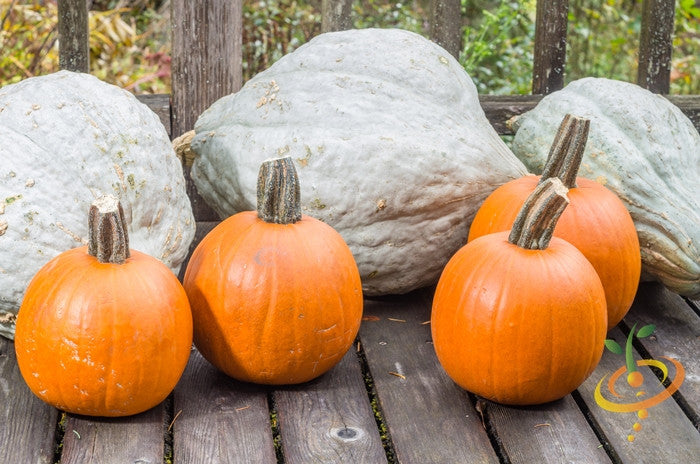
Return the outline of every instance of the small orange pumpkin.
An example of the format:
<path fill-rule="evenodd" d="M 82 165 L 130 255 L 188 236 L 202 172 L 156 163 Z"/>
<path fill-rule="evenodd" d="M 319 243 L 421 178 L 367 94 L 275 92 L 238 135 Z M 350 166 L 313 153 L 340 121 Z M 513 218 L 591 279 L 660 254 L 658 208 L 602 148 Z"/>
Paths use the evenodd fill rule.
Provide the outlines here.
<path fill-rule="evenodd" d="M 44 401 L 64 411 L 91 416 L 127 416 L 150 409 L 164 400 L 180 379 L 190 355 L 192 340 L 192 317 L 185 292 L 175 275 L 160 260 L 135 250 L 129 250 L 128 238 L 121 205 L 115 197 L 105 196 L 96 200 L 89 210 L 89 245 L 61 253 L 42 267 L 30 282 L 19 311 L 16 326 L 15 347 L 19 369 L 31 391 Z"/>
<path fill-rule="evenodd" d="M 618 324 L 629 310 L 636 294 L 641 272 L 641 253 L 636 229 L 632 219 L 624 204 L 613 192 L 597 182 L 576 176 L 582 159 L 589 128 L 589 120 L 567 115 L 562 122 L 551 149 L 547 163 L 541 176 L 526 176 L 509 182 L 496 189 L 483 203 L 470 226 L 468 241 L 487 234 L 510 229 L 524 201 L 537 185 L 552 177 L 559 177 L 569 190 L 568 196 L 570 203 L 560 218 L 553 235 L 562 238 L 577 247 L 592 264 L 598 273 L 605 289 L 608 312 L 608 330 Z"/>
<path fill-rule="evenodd" d="M 607 322 L 604 290 L 595 269 L 573 245 L 552 235 L 558 217 L 567 204 L 566 189 L 558 178 L 552 178 L 539 185 L 525 203 L 510 233 L 502 232 L 486 235 L 469 242 L 451 258 L 440 277 L 434 297 L 431 319 L 431 327 L 434 346 L 439 361 L 449 376 L 461 387 L 495 402 L 516 405 L 539 404 L 558 399 L 573 391 L 590 375 L 602 356 Z"/>
<path fill-rule="evenodd" d="M 195 249 L 185 273 L 184 286 L 192 304 L 195 345 L 207 360 L 228 375 L 239 380 L 264 384 L 294 384 L 307 381 L 321 375 L 339 362 L 353 342 L 360 327 L 363 304 L 360 276 L 351 251 L 338 233 L 323 222 L 301 214 L 298 179 L 291 157 L 267 161 L 261 165 L 257 187 L 258 209 L 233 215 L 214 228 Z"/>

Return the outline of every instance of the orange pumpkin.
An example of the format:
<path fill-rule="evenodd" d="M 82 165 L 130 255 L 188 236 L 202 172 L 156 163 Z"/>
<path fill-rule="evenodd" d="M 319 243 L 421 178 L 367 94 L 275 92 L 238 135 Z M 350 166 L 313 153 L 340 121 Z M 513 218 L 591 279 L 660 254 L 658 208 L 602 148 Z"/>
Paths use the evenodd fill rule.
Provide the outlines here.
<path fill-rule="evenodd" d="M 339 362 L 355 339 L 361 322 L 363 299 L 359 273 L 352 254 L 342 238 L 333 228 L 314 218 L 301 214 L 297 174 L 290 157 L 263 162 L 258 182 L 258 210 L 235 214 L 218 225 L 196 247 L 187 268 L 183 283 L 193 309 L 195 345 L 206 359 L 225 373 L 239 380 L 264 384 L 293 384 L 307 381 L 321 375 Z"/>
<path fill-rule="evenodd" d="M 607 324 L 604 289 L 594 268 L 574 246 L 559 238 L 551 237 L 557 217 L 566 206 L 565 188 L 556 177 L 538 186 L 526 202 L 511 231 L 486 235 L 469 242 L 454 255 L 446 266 L 438 282 L 432 308 L 431 327 L 434 346 L 438 359 L 449 376 L 461 387 L 495 402 L 516 405 L 540 404 L 560 398 L 577 388 L 592 372 L 602 356 Z"/>
<path fill-rule="evenodd" d="M 192 318 L 186 294 L 176 276 L 159 260 L 129 248 L 128 239 L 121 206 L 116 198 L 109 196 L 95 200 L 90 209 L 89 244 L 60 254 L 42 267 L 29 284 L 19 311 L 16 325 L 15 348 L 20 371 L 31 391 L 44 401 L 64 411 L 91 416 L 123 416 L 135 414 L 154 407 L 165 399 L 179 380 L 189 358 L 192 342 Z"/>
<path fill-rule="evenodd" d="M 636 228 L 630 215 L 622 201 L 611 191 L 599 183 L 576 176 L 582 159 L 589 126 L 588 120 L 567 115 L 559 129 L 542 176 L 526 176 L 509 182 L 496 189 L 483 203 L 470 226 L 468 241 L 490 233 L 509 230 L 525 200 L 538 184 L 551 177 L 559 177 L 569 189 L 568 197 L 571 202 L 558 221 L 554 234 L 577 247 L 596 269 L 605 289 L 608 313 L 608 330 L 620 322 L 631 306 L 637 290 L 641 271 L 641 254 Z"/>

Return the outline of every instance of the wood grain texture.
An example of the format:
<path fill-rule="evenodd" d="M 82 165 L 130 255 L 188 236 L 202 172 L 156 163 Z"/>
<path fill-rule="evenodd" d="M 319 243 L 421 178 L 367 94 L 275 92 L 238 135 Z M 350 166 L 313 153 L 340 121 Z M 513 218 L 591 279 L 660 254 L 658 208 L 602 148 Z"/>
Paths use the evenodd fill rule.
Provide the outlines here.
<path fill-rule="evenodd" d="M 242 0 L 205 0 L 201 1 L 171 0 L 171 17 L 178 19 L 172 22 L 172 104 L 171 137 L 175 138 L 192 129 L 198 116 L 215 101 L 222 97 L 239 90 L 242 84 Z M 218 220 L 218 216 L 199 195 L 189 175 L 189 167 L 185 167 L 186 189 L 191 201 L 195 220 Z"/>
<path fill-rule="evenodd" d="M 534 52 L 532 94 L 547 94 L 562 88 L 564 84 L 564 77 L 566 54 L 566 43 L 568 16 L 568 0 L 537 0 L 536 13 L 536 22 Z"/>
<path fill-rule="evenodd" d="M 650 282 L 642 284 L 639 289 L 632 308 L 624 320 L 626 326 L 631 328 L 635 323 L 637 329 L 648 324 L 656 325 L 653 335 L 638 340 L 644 348 L 655 360 L 665 356 L 678 360 L 685 368 L 686 376 L 680 388 L 679 392 L 691 410 L 691 419 L 697 427 L 700 422 L 700 367 L 700 318 L 683 298 L 665 289 L 662 285 Z"/>
<path fill-rule="evenodd" d="M 383 414 L 398 461 L 404 464 L 487 462 L 498 462 L 497 456 L 491 445 L 478 413 L 474 409 L 465 391 L 456 386 L 439 365 L 432 345 L 429 323 L 431 302 L 433 289 L 427 289 L 396 297 L 365 301 L 365 317 L 360 332 L 360 337 Z"/>
<path fill-rule="evenodd" d="M 484 407 L 489 422 L 511 463 L 560 462 L 589 464 L 600 463 L 610 463 L 611 461 L 571 395 L 567 395 L 564 399 L 538 406 L 522 408 L 510 407 L 488 402 Z"/>
<path fill-rule="evenodd" d="M 242 0 L 206 0 L 194 2 L 186 0 L 171 0 L 171 17 L 178 19 L 172 22 L 172 72 L 173 138 L 192 129 L 197 117 L 216 100 L 241 88 L 242 80 Z"/>
<path fill-rule="evenodd" d="M 479 99 L 486 116 L 499 135 L 513 135 L 514 131 L 509 123 L 510 119 L 534 108 L 541 99 L 542 95 L 480 95 Z M 700 129 L 700 96 L 692 95 L 664 95 L 669 101 L 681 109 L 699 131 Z M 166 118 L 169 118 L 170 106 L 165 107 L 167 95 L 142 95 L 138 97 L 157 114 L 167 129 L 169 125 Z"/>
<path fill-rule="evenodd" d="M 675 9 L 675 0 L 644 0 L 642 7 L 642 20 L 639 47 L 639 59 L 637 81 L 639 85 L 653 92 L 668 94 L 670 87 L 671 60 L 672 48 L 672 35 L 674 27 Z"/>
<path fill-rule="evenodd" d="M 319 378 L 299 386 L 292 386 L 274 391 L 274 402 L 278 416 L 281 441 L 286 464 L 326 463 L 379 464 L 387 460 L 367 394 L 361 370 L 355 350 L 351 348 L 338 365 Z"/>
<path fill-rule="evenodd" d="M 89 35 L 88 0 L 59 0 L 57 3 L 58 15 L 59 68 L 66 70 L 85 73 L 89 72 Z"/>
<path fill-rule="evenodd" d="M 700 95 L 662 95 L 672 103 L 681 109 L 685 115 L 689 118 L 697 130 L 700 131 Z"/>
<path fill-rule="evenodd" d="M 353 28 L 351 15 L 353 0 L 322 0 L 321 4 L 322 14 L 322 20 L 321 33 L 346 30 Z"/>
<path fill-rule="evenodd" d="M 442 47 L 454 57 L 458 59 L 462 48 L 462 37 L 461 30 L 462 26 L 461 9 L 461 0 L 432 0 L 430 3 L 430 39 Z"/>
<path fill-rule="evenodd" d="M 55 434 L 58 417 L 58 411 L 39 400 L 29 389 L 22 378 L 17 365 L 13 342 L 0 336 L 0 463 L 25 463 L 29 464 L 38 463 L 53 463 Z"/>
<path fill-rule="evenodd" d="M 658 394 L 665 389 L 648 366 L 638 368 L 645 378 L 642 386 L 636 389 L 628 386 L 624 374 L 615 384 L 615 389 L 621 397 L 616 399 L 608 390 L 607 383 L 611 374 L 625 365 L 625 357 L 605 350 L 601 362 L 593 373 L 578 390 L 593 419 L 604 435 L 617 456 L 625 463 L 651 464 L 664 463 L 686 463 L 695 462 L 700 454 L 700 434 L 673 399 L 667 399 L 652 407 L 647 408 L 648 417 L 641 419 L 636 412 L 615 412 L 604 409 L 598 405 L 594 398 L 594 392 L 599 381 L 605 378 L 602 389 L 603 396 L 616 403 L 634 403 Z M 626 336 L 616 327 L 608 333 L 608 338 L 614 339 L 624 347 Z M 634 423 L 639 423 L 642 430 L 634 431 Z M 630 435 L 635 436 L 633 441 L 627 440 Z M 635 396 L 640 391 L 645 393 L 641 396 Z M 640 359 L 639 354 L 635 353 L 635 359 Z M 676 374 L 672 370 L 668 373 L 672 376 Z"/>
<path fill-rule="evenodd" d="M 499 462 L 479 415 L 465 393 L 453 384 L 439 367 L 432 350 L 428 323 L 431 289 L 367 301 L 360 339 L 398 463 Z M 174 462 L 199 463 L 275 463 L 266 388 L 233 381 L 217 371 L 195 352 L 174 395 Z M 385 456 L 360 449 L 353 443 L 336 446 L 325 434 L 336 422 L 378 434 L 368 417 L 366 392 L 360 388 L 356 355 L 350 352 L 331 374 L 299 386 L 279 389 L 274 393 L 286 462 L 335 462 L 324 454 L 335 449 L 342 455 L 353 448 L 349 462 L 385 462 Z M 624 464 L 694 462 L 700 453 L 700 434 L 673 398 L 648 408 L 648 418 L 604 410 L 594 401 L 593 392 L 598 381 L 624 365 L 624 357 L 606 351 L 599 367 L 577 391 L 577 398 L 617 462 Z M 583 427 L 570 395 L 560 401 L 533 408 L 512 408 L 489 403 L 480 405 L 487 426 L 506 462 L 583 462 L 588 463 L 607 462 L 602 449 L 595 447 L 592 431 Z M 165 417 L 161 406 L 138 416 L 118 419 L 94 419 L 69 415 L 64 428 L 62 463 L 163 462 Z M 52 463 L 58 412 L 36 398 L 25 386 L 18 371 L 12 341 L 0 338 L 0 463 Z M 651 355 L 677 358 L 685 366 L 687 376 L 679 392 L 696 411 L 698 321 L 700 316 L 685 300 L 655 284 L 643 284 L 624 324 L 656 324 L 654 334 L 639 341 Z M 664 389 L 649 369 L 643 368 L 645 398 Z M 622 379 L 615 385 L 623 401 L 636 401 L 635 392 Z M 616 328 L 608 335 L 624 346 L 625 334 Z M 377 451 L 376 434 L 367 447 Z M 640 423 L 642 429 L 634 431 L 634 423 Z M 636 436 L 633 442 L 626 440 L 629 434 Z"/>
<path fill-rule="evenodd" d="M 491 95 L 480 95 L 479 100 L 487 118 L 498 134 L 503 135 L 514 135 L 514 131 L 509 121 L 513 118 L 526 112 L 534 108 L 543 97 L 540 95 L 507 95 L 503 96 Z"/>
<path fill-rule="evenodd" d="M 159 464 L 163 462 L 164 444 L 164 423 L 165 411 L 162 403 L 148 411 L 134 416 L 121 418 L 93 418 L 68 414 L 65 426 L 61 464 L 119 464 L 123 463 L 146 464 Z"/>
<path fill-rule="evenodd" d="M 266 390 L 258 386 L 237 382 L 217 370 L 194 349 L 184 375 L 174 392 L 173 455 L 175 463 L 232 464 L 257 464 L 276 463 Z"/>

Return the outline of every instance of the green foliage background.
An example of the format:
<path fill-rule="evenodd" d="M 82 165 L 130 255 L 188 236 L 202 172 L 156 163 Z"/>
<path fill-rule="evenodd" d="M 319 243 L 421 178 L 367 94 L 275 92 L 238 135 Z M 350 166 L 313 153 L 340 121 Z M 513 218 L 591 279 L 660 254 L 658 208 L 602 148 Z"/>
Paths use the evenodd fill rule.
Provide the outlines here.
<path fill-rule="evenodd" d="M 138 93 L 170 92 L 170 33 L 169 0 L 94 0 L 91 7 L 90 28 L 91 72 L 102 79 Z M 475 82 L 480 93 L 513 94 L 530 93 L 536 0 L 462 0 L 463 49 L 459 60 Z M 566 82 L 587 76 L 606 77 L 635 82 L 637 69 L 637 52 L 641 15 L 642 0 L 571 0 L 569 11 Z M 0 0 L 0 86 L 16 82 L 27 77 L 54 72 L 58 67 L 56 0 Z M 321 0 L 243 0 L 243 63 L 244 81 L 267 67 L 320 32 Z M 678 0 L 676 5 L 671 94 L 700 94 L 700 0 Z M 378 0 L 355 0 L 352 17 L 354 27 L 401 27 L 429 37 L 429 0 L 408 0 L 401 2 Z"/>

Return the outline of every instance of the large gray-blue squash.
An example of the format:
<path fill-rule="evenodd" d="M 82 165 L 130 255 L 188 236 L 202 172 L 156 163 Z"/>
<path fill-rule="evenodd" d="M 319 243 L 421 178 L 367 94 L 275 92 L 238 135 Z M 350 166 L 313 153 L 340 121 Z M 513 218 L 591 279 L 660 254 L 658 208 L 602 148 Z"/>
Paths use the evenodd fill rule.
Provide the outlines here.
<path fill-rule="evenodd" d="M 416 34 L 401 30 L 364 29 L 322 34 L 251 79 L 239 92 L 220 99 L 198 118 L 191 147 L 196 154 L 191 173 L 200 194 L 223 217 L 255 208 L 257 172 L 262 161 L 285 154 L 294 158 L 300 181 L 303 212 L 330 224 L 344 237 L 356 259 L 366 295 L 401 293 L 436 282 L 448 258 L 466 241 L 469 225 L 482 200 L 498 186 L 527 172 L 523 166 L 501 140 L 483 114 L 474 84 L 459 64 L 444 49 Z"/>
<path fill-rule="evenodd" d="M 14 331 L 14 319 L 29 281 L 42 265 L 61 252 L 85 244 L 87 237 L 87 214 L 91 201 L 104 194 L 115 194 L 121 201 L 128 224 L 131 247 L 160 259 L 175 273 L 179 270 L 193 238 L 195 225 L 189 200 L 185 191 L 182 167 L 173 150 L 166 132 L 156 115 L 129 93 L 115 86 L 107 84 L 90 75 L 62 71 L 51 75 L 32 78 L 0 89 L 0 233 L 0 334 L 12 338 Z"/>
<path fill-rule="evenodd" d="M 547 96 L 532 110 L 515 120 L 517 131 L 513 144 L 514 153 L 534 172 L 540 172 L 548 153 L 550 143 L 563 116 L 571 113 L 591 120 L 589 136 L 579 175 L 599 181 L 618 195 L 626 205 L 635 223 L 641 247 L 643 278 L 661 281 L 672 291 L 694 298 L 700 297 L 700 136 L 690 120 L 675 106 L 662 96 L 656 95 L 634 84 L 601 78 L 584 78 L 571 83 L 561 90 Z"/>

